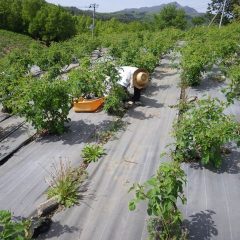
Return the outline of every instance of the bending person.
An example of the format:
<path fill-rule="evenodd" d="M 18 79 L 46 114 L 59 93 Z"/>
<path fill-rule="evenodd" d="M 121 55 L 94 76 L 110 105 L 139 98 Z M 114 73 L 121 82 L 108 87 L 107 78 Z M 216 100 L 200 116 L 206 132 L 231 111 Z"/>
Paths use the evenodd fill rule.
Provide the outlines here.
<path fill-rule="evenodd" d="M 149 82 L 149 74 L 147 70 L 140 68 L 133 67 L 129 66 L 123 66 L 118 69 L 119 74 L 120 78 L 118 82 L 118 84 L 122 86 L 126 92 L 128 87 L 134 88 L 134 94 L 132 98 L 132 101 L 136 104 L 141 104 L 140 100 L 141 94 L 141 90 L 147 86 Z"/>

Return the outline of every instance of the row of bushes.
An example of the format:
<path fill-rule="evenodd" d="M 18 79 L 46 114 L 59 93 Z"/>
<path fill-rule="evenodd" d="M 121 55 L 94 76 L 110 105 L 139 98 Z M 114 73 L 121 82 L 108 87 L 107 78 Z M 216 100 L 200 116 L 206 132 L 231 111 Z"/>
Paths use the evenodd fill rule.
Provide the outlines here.
<path fill-rule="evenodd" d="M 173 136 L 175 140 L 173 144 L 173 150 L 170 155 L 171 162 L 161 164 L 156 174 L 143 184 L 134 184 L 130 191 L 135 191 L 135 196 L 133 200 L 129 202 L 129 208 L 131 211 L 136 209 L 136 204 L 142 201 L 147 201 L 147 212 L 149 216 L 148 227 L 149 239 L 153 240 L 160 239 L 188 239 L 187 231 L 182 224 L 183 217 L 177 206 L 177 203 L 185 204 L 186 200 L 183 189 L 186 182 L 186 175 L 179 165 L 183 162 L 198 162 L 205 166 L 220 168 L 223 160 L 226 144 L 233 141 L 240 144 L 240 124 L 231 116 L 225 114 L 224 112 L 229 103 L 222 102 L 214 98 L 208 98 L 188 103 L 186 99 L 182 99 L 179 104 L 180 117 L 175 122 L 173 128 Z M 186 86 L 192 86 L 200 84 L 202 75 L 207 69 L 211 69 L 214 64 L 219 64 L 224 72 L 231 78 L 231 83 L 226 92 L 229 101 L 239 97 L 240 93 L 240 72 L 238 56 L 239 56 L 239 37 L 240 29 L 238 25 L 232 24 L 220 30 L 216 28 L 196 28 L 186 33 L 185 38 L 187 42 L 186 46 L 181 48 L 182 59 L 180 64 L 182 69 L 182 80 L 183 88 Z"/>
<path fill-rule="evenodd" d="M 186 40 L 187 42 L 186 46 L 181 49 L 182 58 L 181 62 L 182 74 L 182 81 L 184 85 L 191 86 L 197 85 L 201 83 L 202 74 L 206 71 L 211 69 L 214 64 L 219 65 L 224 73 L 228 76 L 232 77 L 232 88 L 236 89 L 234 86 L 238 85 L 238 92 L 239 90 L 239 81 L 235 74 L 232 74 L 232 67 L 239 69 L 239 55 L 240 51 L 239 44 L 240 31 L 239 24 L 235 23 L 219 29 L 215 27 L 208 28 L 204 27 L 195 28 L 188 32 L 186 36 Z"/>
<path fill-rule="evenodd" d="M 184 195 L 184 186 L 187 180 L 186 175 L 179 165 L 183 162 L 189 162 L 196 161 L 203 165 L 210 166 L 217 168 L 221 167 L 225 144 L 234 141 L 240 144 L 240 124 L 230 116 L 224 114 L 226 104 L 216 99 L 209 98 L 200 100 L 194 103 L 185 103 L 184 109 L 181 103 L 181 115 L 174 125 L 173 135 L 175 140 L 173 147 L 174 151 L 170 153 L 171 162 L 166 162 L 161 164 L 156 174 L 151 178 L 142 184 L 134 184 L 129 191 L 135 191 L 135 198 L 129 202 L 129 209 L 132 211 L 136 209 L 136 204 L 142 201 L 147 201 L 147 214 L 149 215 L 148 226 L 149 239 L 153 240 L 160 239 L 168 240 L 173 239 L 188 239 L 188 233 L 183 224 L 183 216 L 177 206 L 180 203 L 185 204 L 187 200 Z"/>
<path fill-rule="evenodd" d="M 0 96 L 3 106 L 15 114 L 25 117 L 38 130 L 47 130 L 52 133 L 62 133 L 64 130 L 64 124 L 68 120 L 68 114 L 73 98 L 89 94 L 93 94 L 97 97 L 102 96 L 106 91 L 106 84 L 110 85 L 112 91 L 106 99 L 105 111 L 117 113 L 122 106 L 121 101 L 124 96 L 123 92 L 116 83 L 118 79 L 118 75 L 116 70 L 117 66 L 125 65 L 129 65 L 146 68 L 151 72 L 158 62 L 160 55 L 172 48 L 177 40 L 181 35 L 180 31 L 172 29 L 167 31 L 144 34 L 144 32 L 138 34 L 132 33 L 121 34 L 114 36 L 110 35 L 92 40 L 88 40 L 87 36 L 79 36 L 66 42 L 52 44 L 49 48 L 36 44 L 32 44 L 28 51 L 15 50 L 0 60 L 0 72 L 1 76 L 0 89 Z M 107 62 L 92 64 L 89 57 L 90 53 L 97 47 L 109 47 L 111 56 L 116 60 L 111 60 Z M 67 82 L 60 79 L 63 67 L 71 63 L 74 59 L 78 59 L 80 63 L 80 67 L 72 71 Z M 45 73 L 42 77 L 36 78 L 30 74 L 30 67 L 37 64 Z M 110 77 L 108 83 L 105 82 L 106 76 Z"/>

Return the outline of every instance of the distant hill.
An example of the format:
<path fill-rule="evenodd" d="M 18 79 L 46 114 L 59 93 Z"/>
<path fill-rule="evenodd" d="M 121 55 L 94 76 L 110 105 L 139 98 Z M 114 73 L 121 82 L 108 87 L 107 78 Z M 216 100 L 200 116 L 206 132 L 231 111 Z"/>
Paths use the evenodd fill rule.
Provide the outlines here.
<path fill-rule="evenodd" d="M 126 9 L 120 11 L 109 13 L 101 13 L 97 12 L 96 14 L 96 18 L 106 20 L 113 18 L 115 18 L 121 21 L 126 22 L 137 20 L 142 20 L 151 19 L 153 14 L 155 14 L 159 12 L 167 5 L 172 4 L 170 5 L 175 5 L 178 9 L 182 9 L 185 11 L 189 18 L 196 16 L 202 15 L 202 13 L 200 13 L 193 8 L 186 6 L 182 6 L 176 2 L 172 2 L 168 4 L 162 4 L 158 6 L 136 8 L 132 8 Z M 81 10 L 75 7 L 64 7 L 74 15 L 83 15 L 92 16 L 92 11 L 88 10 L 87 11 Z"/>
<path fill-rule="evenodd" d="M 177 9 L 183 9 L 186 13 L 188 15 L 193 16 L 200 15 L 200 13 L 198 12 L 193 8 L 186 6 L 182 6 L 176 2 L 172 2 L 168 4 L 162 4 L 157 6 L 147 7 L 135 8 L 125 9 L 114 13 L 124 13 L 122 14 L 134 12 L 137 13 L 157 13 L 161 11 L 166 5 L 172 5 L 176 6 Z"/>

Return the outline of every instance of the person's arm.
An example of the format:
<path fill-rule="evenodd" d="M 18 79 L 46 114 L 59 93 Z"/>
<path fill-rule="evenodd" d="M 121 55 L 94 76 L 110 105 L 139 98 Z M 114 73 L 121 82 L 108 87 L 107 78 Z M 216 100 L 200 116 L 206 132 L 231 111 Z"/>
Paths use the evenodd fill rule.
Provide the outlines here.
<path fill-rule="evenodd" d="M 130 88 L 134 88 L 133 81 L 133 74 L 131 74 L 130 77 Z"/>
<path fill-rule="evenodd" d="M 133 67 L 132 66 L 129 70 L 129 77 L 130 81 L 129 79 L 130 85 L 131 86 L 129 87 L 134 88 L 133 81 L 133 76 L 134 72 L 139 68 Z"/>

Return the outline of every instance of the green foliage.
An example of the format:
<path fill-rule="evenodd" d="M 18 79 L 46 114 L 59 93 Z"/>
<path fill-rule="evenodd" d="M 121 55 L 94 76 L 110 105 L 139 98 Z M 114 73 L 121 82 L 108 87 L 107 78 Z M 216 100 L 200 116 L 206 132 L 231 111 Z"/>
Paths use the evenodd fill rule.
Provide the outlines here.
<path fill-rule="evenodd" d="M 223 24 L 226 24 L 230 22 L 235 19 L 234 8 L 235 5 L 239 5 L 239 1 L 237 0 L 227 0 L 226 3 L 225 8 L 225 12 L 223 20 Z M 211 1 L 208 5 L 208 13 L 215 15 L 222 7 L 224 3 L 225 0 L 211 0 Z M 216 23 L 219 23 L 220 21 L 221 14 L 218 14 L 218 15 L 215 20 Z"/>
<path fill-rule="evenodd" d="M 36 17 L 37 13 L 46 3 L 44 0 L 23 0 L 22 3 L 22 16 L 25 27 L 26 25 L 26 31 L 29 26 L 29 25 L 34 18 Z"/>
<path fill-rule="evenodd" d="M 7 1 L 0 1 L 0 29 L 4 29 L 17 32 L 22 32 L 23 30 L 23 23 L 21 14 L 22 8 L 21 0 L 9 0 Z"/>
<path fill-rule="evenodd" d="M 49 45 L 50 41 L 59 41 L 67 39 L 75 34 L 75 23 L 72 15 L 62 8 L 62 7 L 47 3 L 43 0 L 39 1 L 35 0 L 10 0 L 6 2 L 2 1 L 0 3 L 0 28 L 12 31 L 23 33 L 27 33 L 35 38 L 40 39 L 44 41 Z"/>
<path fill-rule="evenodd" d="M 235 4 L 233 10 L 234 16 L 234 20 L 239 23 L 240 19 L 240 6 L 237 4 Z"/>
<path fill-rule="evenodd" d="M 206 24 L 207 20 L 206 16 L 197 16 L 195 17 L 194 17 L 191 19 L 192 23 L 194 26 L 198 26 Z"/>
<path fill-rule="evenodd" d="M 206 165 L 210 164 L 216 167 L 220 167 L 222 162 L 221 150 L 222 146 L 230 141 L 236 140 L 239 141 L 239 126 L 231 117 L 224 114 L 224 103 L 222 103 L 216 99 L 206 99 L 202 100 L 199 100 L 196 105 L 184 113 L 183 113 L 179 122 L 175 123 L 174 130 L 174 136 L 176 140 L 176 149 L 175 160 L 182 161 L 196 160 L 200 160 L 202 164 Z"/>
<path fill-rule="evenodd" d="M 61 204 L 66 207 L 70 207 L 76 204 L 77 204 L 79 198 L 79 194 L 78 194 L 80 186 L 87 176 L 87 175 L 86 171 L 82 168 L 78 168 L 74 169 L 71 167 L 70 162 L 68 162 L 64 163 L 61 159 L 59 165 L 53 164 L 53 170 L 50 174 L 50 180 L 48 181 L 50 187 L 47 192 L 49 198 L 55 197 L 57 201 Z"/>
<path fill-rule="evenodd" d="M 150 179 L 142 185 L 138 184 L 134 184 L 132 188 L 128 191 L 135 191 L 135 198 L 129 202 L 129 210 L 134 211 L 136 208 L 136 204 L 140 202 L 146 200 L 148 205 L 147 212 L 149 216 L 155 216 L 151 220 L 148 228 L 150 231 L 150 239 L 165 239 L 163 240 L 172 239 L 180 239 L 181 233 L 181 226 L 182 218 L 181 213 L 178 209 L 176 204 L 179 198 L 183 204 L 186 200 L 183 191 L 183 186 L 186 181 L 186 177 L 184 171 L 180 167 L 180 165 L 176 162 L 171 162 L 169 163 L 162 163 L 159 168 L 156 175 Z M 160 229 L 155 229 L 153 232 L 153 223 L 154 219 L 157 219 L 157 223 L 160 225 Z"/>
<path fill-rule="evenodd" d="M 84 160 L 85 163 L 97 162 L 99 158 L 100 158 L 105 154 L 105 150 L 104 149 L 101 145 L 95 144 L 92 145 L 88 144 L 83 148 L 82 152 L 82 156 Z"/>
<path fill-rule="evenodd" d="M 52 133 L 62 133 L 64 130 L 64 123 L 68 121 L 67 116 L 72 98 L 87 97 L 100 97 L 108 95 L 106 98 L 104 109 L 109 113 L 122 116 L 125 110 L 123 101 L 127 98 L 125 91 L 117 84 L 119 77 L 116 63 L 123 65 L 130 65 L 144 68 L 151 72 L 158 63 L 160 55 L 165 53 L 171 49 L 182 34 L 179 30 L 170 29 L 159 32 L 140 32 L 134 31 L 121 34 L 117 33 L 104 36 L 100 35 L 99 38 L 91 39 L 87 33 L 78 36 L 68 41 L 61 43 L 52 43 L 50 47 L 45 47 L 33 42 L 27 51 L 13 51 L 1 60 L 0 65 L 1 82 L 0 95 L 1 101 L 5 107 L 16 114 L 24 117 L 35 126 L 36 130 L 47 130 Z M 114 62 L 105 60 L 93 63 L 89 60 L 89 56 L 93 49 L 98 47 L 109 47 L 111 54 L 117 59 Z M 33 17 L 35 19 L 48 5 L 39 3 L 41 10 L 37 11 L 38 7 L 38 3 L 34 0 L 26 0 L 24 7 L 25 15 L 25 21 Z M 80 63 L 80 67 L 74 70 L 69 74 L 69 78 L 66 82 L 59 80 L 63 67 L 68 66 L 74 59 L 78 59 Z M 32 65 L 37 65 L 45 74 L 38 79 L 31 76 L 30 69 Z M 36 13 L 36 17 L 34 17 L 35 13 L 30 14 L 28 6 L 31 3 Z M 61 10 L 53 7 L 60 16 Z M 139 27 L 136 23 L 130 26 Z"/>
<path fill-rule="evenodd" d="M 67 50 L 60 48 L 59 44 L 53 44 L 49 49 L 45 48 L 39 49 L 38 44 L 32 44 L 29 51 L 14 50 L 3 59 L 1 60 L 0 67 L 1 80 L 0 83 L 0 98 L 3 105 L 6 109 L 26 118 L 38 130 L 46 130 L 51 133 L 62 133 L 64 130 L 64 123 L 69 121 L 68 115 L 72 100 L 69 94 L 69 84 L 64 81 L 55 79 L 60 73 L 62 67 L 66 64 L 71 62 L 71 54 L 67 54 Z M 43 70 L 48 71 L 39 79 L 31 77 L 29 70 L 30 66 L 34 64 L 39 65 Z"/>
<path fill-rule="evenodd" d="M 75 16 L 76 28 L 77 33 L 80 34 L 85 33 L 89 33 L 89 27 L 92 23 L 92 18 L 90 16 L 78 15 L 80 16 Z"/>
<path fill-rule="evenodd" d="M 201 76 L 206 70 L 211 69 L 214 64 L 220 65 L 224 72 L 228 70 L 229 65 L 234 64 L 233 59 L 237 59 L 235 55 L 240 53 L 239 43 L 240 29 L 238 24 L 233 24 L 226 27 L 220 29 L 215 27 L 209 28 L 204 27 L 194 28 L 193 30 L 189 31 L 186 38 L 187 42 L 186 46 L 181 49 L 182 59 L 181 58 L 182 78 L 182 82 L 184 85 L 191 86 L 197 85 L 201 83 Z"/>
<path fill-rule="evenodd" d="M 68 48 L 72 48 L 74 52 L 75 57 L 79 59 L 81 59 L 89 56 L 92 52 L 94 50 L 100 46 L 101 44 L 100 39 L 96 38 L 93 39 L 93 38 L 88 35 L 90 34 L 83 34 L 81 33 L 75 37 L 63 43 L 61 43 L 61 46 L 65 46 Z"/>
<path fill-rule="evenodd" d="M 64 123 L 69 122 L 68 115 L 71 104 L 71 99 L 68 93 L 68 86 L 66 82 L 60 80 L 56 80 L 50 81 L 44 77 L 40 79 L 31 79 L 22 87 L 23 92 L 19 93 L 21 99 L 16 103 L 15 99 L 13 100 L 12 107 L 15 113 L 25 117 L 28 121 L 32 123 L 35 128 L 40 131 L 42 130 L 46 130 L 50 133 L 55 133 L 59 134 L 65 131 Z"/>
<path fill-rule="evenodd" d="M 0 61 L 0 74 L 1 78 L 0 85 L 0 100 L 5 108 L 10 110 L 10 112 L 13 108 L 12 103 L 13 103 L 13 99 L 17 99 L 18 97 L 19 92 L 22 92 L 22 88 L 21 86 L 24 81 L 23 77 L 22 76 L 27 73 L 28 66 L 31 62 L 31 60 L 29 59 L 27 54 L 22 52 L 20 49 L 15 49 L 6 57 Z"/>
<path fill-rule="evenodd" d="M 32 38 L 23 35 L 11 32 L 4 30 L 0 30 L 0 59 L 11 52 L 16 49 L 20 49 L 22 53 L 28 50 L 29 46 L 35 41 L 31 39 Z M 36 41 L 36 45 L 40 48 L 40 44 L 37 42 Z"/>
<path fill-rule="evenodd" d="M 86 61 L 82 61 L 80 68 L 73 70 L 69 75 L 69 84 L 71 89 L 71 93 L 74 98 L 85 97 L 90 95 L 96 97 L 101 97 L 105 95 L 107 88 L 112 88 L 115 86 L 118 79 L 118 74 L 115 66 L 112 62 L 98 63 L 90 67 L 90 61 Z M 106 76 L 108 77 L 106 81 Z"/>
<path fill-rule="evenodd" d="M 61 73 L 63 67 L 70 64 L 72 62 L 73 54 L 73 49 L 68 46 L 65 45 L 60 43 L 52 43 L 50 47 L 46 48 L 39 48 L 37 45 L 33 44 L 30 47 L 30 53 L 32 60 L 35 65 L 39 66 L 42 71 L 47 71 L 47 76 L 50 80 L 55 78 L 59 76 Z"/>
<path fill-rule="evenodd" d="M 149 30 L 149 25 L 141 19 L 141 23 L 140 21 L 132 21 L 127 23 L 125 22 L 120 21 L 115 18 L 112 18 L 107 21 L 103 20 L 98 20 L 96 24 L 96 32 L 98 36 L 101 35 L 113 34 L 117 32 L 117 33 L 136 32 L 147 30 Z"/>
<path fill-rule="evenodd" d="M 101 97 L 107 95 L 105 98 L 104 110 L 111 114 L 118 115 L 122 115 L 124 112 L 123 106 L 124 107 L 123 99 L 124 101 L 126 98 L 126 93 L 122 87 L 117 84 L 119 77 L 116 65 L 111 62 L 100 63 L 90 66 L 90 61 L 85 64 L 84 65 L 84 61 L 79 68 L 72 71 L 69 75 L 69 82 L 68 80 L 73 98 L 85 97 L 83 98 L 94 97 Z"/>
<path fill-rule="evenodd" d="M 189 239 L 188 237 L 188 233 L 186 229 L 181 229 L 180 226 L 176 226 L 176 228 L 174 228 L 175 226 L 170 230 L 172 232 L 168 235 L 172 236 L 170 238 L 166 238 L 166 233 L 165 235 L 161 233 L 163 227 L 161 219 L 157 217 L 152 217 L 148 220 L 147 225 L 148 234 L 149 234 L 148 240 L 185 240 Z"/>
<path fill-rule="evenodd" d="M 160 55 L 164 54 L 170 50 L 175 44 L 177 40 L 181 37 L 182 33 L 180 30 L 172 29 L 167 29 L 162 31 L 156 32 L 145 31 L 134 33 L 127 32 L 123 34 L 112 34 L 108 36 L 105 36 L 103 44 L 110 48 L 110 54 L 117 59 L 122 66 L 134 66 L 147 69 L 150 72 L 152 72 L 157 64 L 158 64 Z"/>
<path fill-rule="evenodd" d="M 184 30 L 186 28 L 187 24 L 186 15 L 183 9 L 177 9 L 175 5 L 169 4 L 168 4 L 161 10 L 159 14 L 155 15 L 155 23 L 157 28 L 160 29 L 168 28 L 173 27 Z"/>
<path fill-rule="evenodd" d="M 37 12 L 36 16 L 31 22 L 29 26 L 29 33 L 36 38 L 38 38 L 46 42 L 47 45 L 49 45 L 51 41 L 61 41 L 69 38 L 75 34 L 75 24 L 73 18 L 70 13 L 66 12 L 62 7 L 53 5 L 48 5 L 41 7 L 41 9 Z"/>
<path fill-rule="evenodd" d="M 235 102 L 234 101 L 234 99 L 236 99 L 240 100 L 240 64 L 239 66 L 238 64 L 231 67 L 228 72 L 229 77 L 231 80 L 230 84 L 229 84 L 228 88 L 224 89 L 225 95 L 226 93 L 227 100 L 231 103 Z"/>
<path fill-rule="evenodd" d="M 8 211 L 4 210 L 0 210 L 0 239 L 3 240 L 26 240 L 31 238 L 28 238 L 28 230 L 30 226 L 30 221 L 26 220 L 21 220 L 23 221 L 17 220 L 12 220 L 12 214 Z"/>
<path fill-rule="evenodd" d="M 124 107 L 124 102 L 127 98 L 127 94 L 125 90 L 119 85 L 120 86 L 116 86 L 112 89 L 111 90 L 109 94 L 105 99 L 104 105 L 104 109 L 107 113 L 112 114 L 118 116 L 123 116 L 124 112 L 125 112 Z"/>

